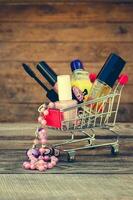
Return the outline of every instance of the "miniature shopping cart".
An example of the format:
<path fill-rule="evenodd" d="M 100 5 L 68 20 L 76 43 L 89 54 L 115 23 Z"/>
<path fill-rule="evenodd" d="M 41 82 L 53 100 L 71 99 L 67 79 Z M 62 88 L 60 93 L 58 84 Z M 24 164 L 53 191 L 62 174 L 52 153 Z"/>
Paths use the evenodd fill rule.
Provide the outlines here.
<path fill-rule="evenodd" d="M 109 95 L 105 96 L 81 103 L 76 106 L 70 107 L 65 109 L 61 109 L 61 110 L 49 108 L 49 113 L 46 117 L 47 124 L 48 128 L 50 128 L 64 132 L 65 131 L 69 132 L 71 137 L 70 139 L 58 144 L 54 144 L 53 147 L 61 149 L 65 152 L 67 152 L 69 162 L 75 159 L 76 151 L 80 150 L 89 149 L 94 149 L 96 148 L 110 146 L 111 148 L 111 153 L 114 155 L 118 154 L 119 150 L 119 136 L 115 130 L 114 127 L 115 127 L 116 119 L 120 102 L 120 101 L 122 90 L 128 79 L 127 75 L 122 75 L 119 79 L 117 84 L 114 89 Z M 113 141 L 109 142 L 101 143 L 97 143 L 96 138 L 96 131 L 100 129 L 105 129 L 112 133 L 113 133 L 114 137 L 110 139 Z M 86 144 L 73 148 L 74 147 L 67 148 L 67 145 L 73 146 L 71 145 L 77 143 L 84 143 Z M 75 135 L 77 135 L 78 134 L 83 136 L 79 139 L 75 139 Z M 40 112 L 41 107 L 38 109 Z M 68 116 L 64 118 L 64 116 Z"/>

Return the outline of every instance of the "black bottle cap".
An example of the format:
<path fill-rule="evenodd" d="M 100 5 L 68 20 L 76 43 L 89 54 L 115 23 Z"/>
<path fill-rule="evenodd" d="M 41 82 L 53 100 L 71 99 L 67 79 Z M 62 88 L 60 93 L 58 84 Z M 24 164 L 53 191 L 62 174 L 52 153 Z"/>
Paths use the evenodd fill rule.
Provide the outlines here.
<path fill-rule="evenodd" d="M 97 80 L 98 79 L 102 81 L 108 85 L 112 88 L 114 86 L 115 82 L 119 76 L 119 75 L 121 72 L 126 62 L 127 61 L 125 61 L 119 56 L 113 53 L 111 53 L 97 76 Z"/>
<path fill-rule="evenodd" d="M 73 60 L 70 65 L 71 65 L 71 69 L 73 73 L 74 70 L 80 69 L 83 69 L 84 67 L 83 68 L 83 64 L 80 60 L 76 59 L 78 60 Z"/>
<path fill-rule="evenodd" d="M 46 62 L 42 61 L 38 63 L 37 66 L 36 66 L 39 71 L 51 85 L 54 86 L 57 81 L 57 74 L 50 68 Z"/>

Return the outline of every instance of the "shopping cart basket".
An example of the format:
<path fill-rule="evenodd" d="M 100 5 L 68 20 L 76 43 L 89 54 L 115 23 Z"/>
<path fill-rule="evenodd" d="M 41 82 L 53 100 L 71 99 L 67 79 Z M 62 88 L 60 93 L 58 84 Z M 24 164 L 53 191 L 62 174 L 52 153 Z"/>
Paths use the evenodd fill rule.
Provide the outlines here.
<path fill-rule="evenodd" d="M 124 86 L 128 79 L 126 74 L 120 77 L 120 78 L 114 89 L 109 95 L 98 98 L 82 103 L 81 103 L 76 106 L 71 107 L 64 109 L 53 109 L 49 108 L 49 115 L 45 117 L 47 124 L 48 128 L 50 128 L 64 132 L 65 131 L 69 132 L 71 137 L 70 139 L 58 144 L 53 144 L 53 148 L 58 148 L 65 152 L 67 152 L 68 156 L 68 160 L 71 161 L 75 159 L 76 151 L 81 150 L 88 149 L 92 149 L 100 147 L 109 146 L 111 147 L 111 153 L 114 155 L 118 154 L 119 150 L 119 137 L 118 133 L 114 129 L 120 101 L 122 90 Z M 100 129 L 107 129 L 111 134 L 112 132 L 114 136 L 111 142 L 100 143 L 97 143 L 96 138 L 96 130 L 100 128 Z M 69 145 L 70 145 L 78 143 L 82 143 L 87 142 L 87 144 L 76 147 L 66 148 L 68 144 Z M 75 134 L 76 136 L 79 132 L 83 136 L 79 139 L 75 139 Z M 43 106 L 43 105 L 41 105 L 38 110 L 40 113 Z M 68 116 L 64 119 L 64 116 Z"/>

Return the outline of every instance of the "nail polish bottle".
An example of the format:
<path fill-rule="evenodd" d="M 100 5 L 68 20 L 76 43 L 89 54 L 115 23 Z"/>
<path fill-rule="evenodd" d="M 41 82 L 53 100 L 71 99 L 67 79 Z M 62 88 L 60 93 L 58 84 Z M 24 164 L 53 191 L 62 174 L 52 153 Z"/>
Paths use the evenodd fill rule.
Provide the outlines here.
<path fill-rule="evenodd" d="M 89 74 L 86 70 L 85 72 L 82 62 L 79 60 L 73 60 L 71 63 L 71 69 L 73 73 L 71 77 L 71 81 L 72 89 L 73 94 L 78 102 L 80 103 L 88 100 L 88 96 L 89 97 L 92 86 L 92 84 L 90 80 L 89 79 Z"/>
<path fill-rule="evenodd" d="M 61 75 L 57 76 L 58 92 L 59 97 L 59 101 L 55 102 L 55 107 L 58 109 L 63 109 L 75 106 L 77 105 L 77 101 L 76 100 L 72 100 L 72 96 L 71 85 L 70 76 L 68 75 Z M 64 121 L 66 121 L 70 122 L 71 125 L 77 114 L 77 109 L 76 107 L 72 109 L 71 109 L 68 111 L 66 111 L 63 113 Z"/>
<path fill-rule="evenodd" d="M 56 91 L 58 91 L 57 84 L 57 75 L 49 66 L 45 61 L 42 61 L 38 63 L 36 67 L 39 71 L 50 84 L 54 89 Z"/>
<path fill-rule="evenodd" d="M 100 71 L 97 76 L 96 80 L 95 80 L 93 85 L 92 88 L 90 95 L 90 99 L 95 99 L 104 96 L 108 95 L 111 91 L 123 68 L 126 62 L 119 56 L 113 53 L 111 53 Z M 98 107 L 98 110 L 100 110 L 100 107 L 101 103 L 99 103 L 97 107 Z M 93 110 L 96 106 L 96 103 L 93 107 Z"/>

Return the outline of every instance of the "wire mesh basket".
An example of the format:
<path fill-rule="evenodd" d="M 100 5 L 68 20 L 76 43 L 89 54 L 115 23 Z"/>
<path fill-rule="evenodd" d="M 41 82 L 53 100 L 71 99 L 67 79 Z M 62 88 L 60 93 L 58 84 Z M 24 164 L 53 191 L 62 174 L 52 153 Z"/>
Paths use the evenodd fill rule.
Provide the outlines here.
<path fill-rule="evenodd" d="M 68 160 L 71 161 L 75 159 L 75 157 L 76 151 L 86 149 L 92 149 L 104 146 L 110 146 L 111 148 L 111 152 L 114 156 L 115 155 L 119 152 L 119 137 L 114 128 L 116 121 L 122 90 L 125 84 L 121 84 L 121 81 L 118 81 L 118 82 L 114 89 L 110 94 L 88 101 L 81 103 L 76 106 L 71 107 L 64 109 L 58 109 L 48 108 L 49 115 L 45 116 L 45 120 L 47 121 L 47 127 L 50 128 L 64 132 L 65 131 L 69 132 L 71 136 L 71 138 L 70 139 L 58 144 L 53 144 L 54 147 L 63 149 L 63 151 L 68 153 Z M 112 134 L 113 132 L 114 136 L 111 142 L 100 143 L 96 143 L 96 136 L 95 132 L 97 128 L 104 129 L 108 129 Z M 84 145 L 80 145 L 80 147 L 72 148 L 74 147 L 68 148 L 66 148 L 66 145 L 70 144 L 81 143 L 83 142 L 87 142 L 88 143 Z M 75 134 L 79 133 L 79 132 L 85 136 L 86 137 L 82 137 L 79 139 L 75 139 Z M 43 105 L 41 105 L 38 110 L 40 113 L 43 106 Z"/>

